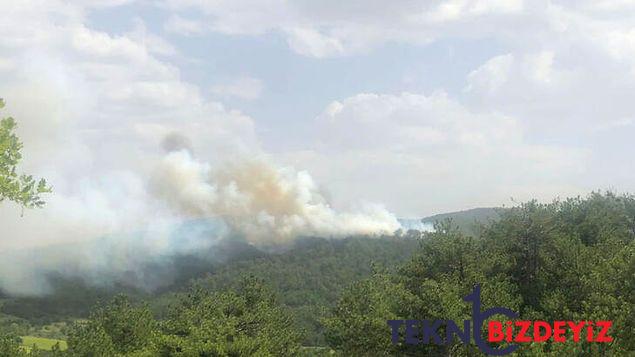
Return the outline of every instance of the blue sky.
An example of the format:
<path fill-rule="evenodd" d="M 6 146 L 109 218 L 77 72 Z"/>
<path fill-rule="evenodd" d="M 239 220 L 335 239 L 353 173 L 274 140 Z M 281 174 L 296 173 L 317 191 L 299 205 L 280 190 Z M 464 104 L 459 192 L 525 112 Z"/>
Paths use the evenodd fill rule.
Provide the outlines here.
<path fill-rule="evenodd" d="M 299 55 L 290 50 L 283 36 L 273 31 L 258 36 L 244 35 L 225 35 L 211 32 L 192 37 L 171 33 L 163 28 L 171 13 L 148 3 L 132 3 L 117 7 L 101 8 L 88 14 L 88 24 L 113 36 L 123 35 L 141 21 L 149 30 L 162 36 L 177 48 L 180 54 L 176 61 L 183 79 L 199 86 L 203 90 L 238 77 L 253 77 L 262 81 L 264 89 L 257 99 L 247 100 L 234 97 L 218 97 L 224 104 L 247 113 L 260 124 L 257 128 L 267 150 L 303 149 L 302 140 L 296 135 L 303 136 L 310 128 L 310 122 L 332 101 L 364 92 L 399 93 L 404 91 L 429 93 L 440 88 L 453 95 L 460 95 L 467 74 L 480 64 L 501 51 L 495 39 L 466 39 L 456 38 L 423 46 L 415 46 L 397 43 L 387 43 L 364 54 L 322 59 Z M 185 11 L 195 17 L 195 11 Z"/>

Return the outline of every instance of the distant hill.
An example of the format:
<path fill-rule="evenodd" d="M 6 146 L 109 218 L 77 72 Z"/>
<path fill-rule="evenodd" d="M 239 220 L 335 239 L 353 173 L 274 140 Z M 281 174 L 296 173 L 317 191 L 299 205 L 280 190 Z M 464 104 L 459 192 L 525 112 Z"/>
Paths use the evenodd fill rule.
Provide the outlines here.
<path fill-rule="evenodd" d="M 281 292 L 280 296 L 281 302 L 292 310 L 296 316 L 299 324 L 307 333 L 305 344 L 314 346 L 325 343 L 319 321 L 337 300 L 341 291 L 352 283 L 370 276 L 374 269 L 390 271 L 409 259 L 412 253 L 419 247 L 418 240 L 387 237 L 373 239 L 366 237 L 350 237 L 345 239 L 304 238 L 297 241 L 291 249 L 280 253 L 272 253 L 249 260 L 229 262 L 204 278 L 198 279 L 197 283 L 211 290 L 222 290 L 236 283 L 241 276 L 255 276 L 261 278 L 277 291 Z M 156 311 L 158 306 L 169 304 L 170 293 L 157 300 L 154 305 Z"/>
<path fill-rule="evenodd" d="M 176 302 L 174 293 L 184 291 L 192 281 L 211 290 L 220 291 L 239 281 L 242 276 L 251 275 L 261 278 L 280 293 L 281 302 L 293 311 L 300 326 L 307 331 L 305 343 L 309 345 L 321 345 L 325 343 L 320 319 L 332 308 L 341 291 L 352 283 L 370 276 L 374 269 L 391 270 L 408 260 L 420 243 L 417 239 L 404 239 L 397 236 L 372 239 L 365 237 L 351 237 L 344 239 L 302 238 L 297 240 L 292 246 L 279 250 L 260 250 L 240 240 L 222 241 L 205 251 L 169 257 L 142 267 L 141 271 L 127 274 L 109 284 L 93 286 L 82 278 L 53 273 L 48 275 L 48 283 L 52 286 L 51 294 L 40 296 L 11 296 L 0 291 L 0 326 L 17 321 L 20 328 L 15 331 L 20 335 L 31 335 L 30 331 L 53 322 L 70 321 L 88 316 L 88 310 L 98 301 L 106 301 L 118 293 L 125 293 L 135 301 L 146 300 L 158 317 L 164 317 L 169 306 Z M 498 219 L 500 208 L 479 208 L 462 211 L 440 214 L 420 219 L 400 219 L 402 226 L 423 231 L 430 231 L 434 222 L 450 218 L 464 233 L 474 235 L 479 224 Z M 49 249 L 62 250 L 67 247 L 56 246 Z M 157 289 L 145 290 L 148 285 Z"/>
<path fill-rule="evenodd" d="M 487 207 L 483 208 L 477 208 L 454 212 L 439 214 L 423 218 L 421 221 L 424 225 L 431 225 L 438 221 L 443 221 L 450 218 L 454 224 L 458 226 L 463 233 L 468 235 L 475 236 L 480 225 L 485 224 L 491 221 L 495 221 L 499 219 L 500 215 L 504 208 L 494 207 Z"/>
<path fill-rule="evenodd" d="M 302 238 L 286 249 L 275 251 L 261 251 L 243 242 L 231 241 L 216 245 L 208 254 L 178 256 L 165 261 L 165 265 L 152 265 L 142 271 L 150 276 L 167 276 L 171 283 L 151 292 L 129 285 L 137 279 L 124 279 L 105 286 L 92 286 L 81 279 L 52 274 L 49 279 L 52 289 L 51 294 L 40 296 L 11 296 L 0 293 L 0 330 L 5 325 L 15 325 L 15 334 L 30 335 L 31 327 L 40 327 L 53 322 L 64 321 L 69 322 L 77 318 L 87 318 L 89 309 L 99 301 L 109 301 L 116 293 L 124 293 L 136 301 L 148 301 L 158 317 L 165 317 L 169 306 L 176 302 L 174 293 L 185 291 L 193 280 L 199 285 L 218 292 L 237 283 L 241 277 L 251 275 L 261 278 L 280 293 L 281 302 L 293 311 L 297 318 L 298 324 L 307 331 L 307 345 L 325 344 L 319 319 L 331 308 L 342 290 L 353 282 L 370 276 L 374 268 L 390 270 L 408 260 L 419 244 L 417 240 L 388 237 L 375 238 L 361 237 L 350 237 L 345 239 Z"/>

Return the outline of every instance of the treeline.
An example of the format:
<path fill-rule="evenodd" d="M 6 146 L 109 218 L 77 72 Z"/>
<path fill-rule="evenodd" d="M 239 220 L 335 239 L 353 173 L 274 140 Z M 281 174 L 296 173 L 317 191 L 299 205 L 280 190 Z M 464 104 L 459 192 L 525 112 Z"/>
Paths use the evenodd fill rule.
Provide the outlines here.
<path fill-rule="evenodd" d="M 113 280 L 105 279 L 103 283 L 99 284 L 80 276 L 70 276 L 59 273 L 51 272 L 45 275 L 46 283 L 50 288 L 47 294 L 16 296 L 0 291 L 0 327 L 4 326 L 2 319 L 22 319 L 22 325 L 29 324 L 33 327 L 46 325 L 56 322 L 65 321 L 88 317 L 91 308 L 98 302 L 108 301 L 118 294 L 124 294 L 134 301 L 154 301 L 158 295 L 187 288 L 192 280 L 211 274 L 229 262 L 235 263 L 245 260 L 253 260 L 268 254 L 242 241 L 227 240 L 215 245 L 213 250 L 199 251 L 194 254 L 177 255 L 144 265 L 133 271 L 129 271 L 121 277 Z M 153 290 L 144 289 L 138 281 L 145 280 L 163 282 L 161 286 Z M 53 251 L 45 254 L 62 254 L 65 249 L 74 249 L 74 246 L 55 246 Z"/>
<path fill-rule="evenodd" d="M 171 307 L 167 318 L 157 322 L 147 304 L 135 305 L 124 295 L 118 295 L 110 303 L 96 307 L 88 319 L 75 322 L 68 332 L 68 349 L 64 351 L 57 345 L 50 351 L 40 351 L 35 348 L 29 350 L 20 346 L 19 338 L 11 335 L 0 336 L 0 356 L 151 356 L 294 356 L 299 352 L 302 335 L 301 330 L 295 327 L 292 315 L 280 305 L 272 291 L 257 279 L 244 278 L 231 290 L 216 292 L 195 288 L 180 296 L 176 304 Z"/>
<path fill-rule="evenodd" d="M 324 321 L 330 346 L 346 355 L 381 355 L 462 356 L 481 355 L 475 346 L 464 347 L 458 340 L 444 346 L 392 344 L 390 330 L 386 324 L 386 319 L 470 320 L 472 307 L 461 299 L 471 292 L 475 284 L 481 284 L 483 309 L 496 306 L 506 307 L 519 312 L 521 319 L 550 321 L 563 320 L 583 321 L 592 320 L 613 320 L 611 344 L 575 343 L 539 343 L 523 344 L 516 354 L 531 356 L 553 355 L 564 356 L 623 356 L 635 354 L 635 200 L 633 196 L 593 193 L 586 199 L 576 198 L 545 204 L 530 202 L 503 212 L 501 218 L 482 228 L 477 238 L 465 236 L 449 221 L 437 224 L 436 231 L 423 240 L 417 254 L 395 274 L 376 274 L 370 278 L 356 283 L 342 295 L 331 317 Z"/>
<path fill-rule="evenodd" d="M 227 264 L 205 278 L 198 280 L 194 283 L 205 289 L 213 291 L 222 291 L 232 286 L 244 276 L 251 276 L 264 280 L 278 295 L 281 303 L 290 309 L 299 325 L 304 331 L 303 344 L 309 346 L 326 346 L 321 319 L 327 316 L 342 291 L 352 283 L 369 276 L 376 270 L 394 270 L 409 259 L 418 246 L 418 241 L 411 239 L 396 239 L 392 237 L 373 239 L 366 237 L 357 237 L 343 240 L 307 239 L 300 240 L 292 249 L 281 254 L 273 254 L 252 260 L 237 261 Z"/>
<path fill-rule="evenodd" d="M 191 284 L 200 290 L 218 292 L 234 289 L 243 276 L 250 276 L 264 281 L 275 292 L 280 303 L 293 315 L 298 331 L 302 331 L 302 346 L 326 346 L 321 321 L 334 305 L 341 291 L 355 281 L 368 277 L 379 267 L 397 267 L 408 259 L 416 249 L 418 242 L 411 239 L 352 237 L 344 240 L 329 240 L 321 238 L 303 238 L 287 250 L 256 254 L 247 247 L 237 244 L 222 247 L 228 260 L 222 264 L 212 263 L 208 260 L 200 261 L 187 272 L 180 272 L 185 277 L 198 276 L 191 273 L 207 269 L 210 273 L 194 280 Z M 81 281 L 57 277 L 51 282 L 55 289 L 52 295 L 37 297 L 8 298 L 1 311 L 22 318 L 20 327 L 13 323 L 3 326 L 15 335 L 34 335 L 52 338 L 63 338 L 70 334 L 68 326 L 61 331 L 64 335 L 49 333 L 48 324 L 54 321 L 69 321 L 89 318 L 88 314 L 84 314 L 87 305 L 100 301 L 108 301 L 112 299 L 115 290 L 124 291 L 130 304 L 135 304 L 145 300 L 154 316 L 159 320 L 167 319 L 173 306 L 181 301 L 183 293 L 167 292 L 150 295 L 126 286 L 115 286 L 112 290 L 90 287 Z"/>
<path fill-rule="evenodd" d="M 593 193 L 589 197 L 568 199 L 547 204 L 531 202 L 501 212 L 500 218 L 481 227 L 476 235 L 466 235 L 450 220 L 437 223 L 436 230 L 415 241 L 395 239 L 386 245 L 400 248 L 382 255 L 367 247 L 361 239 L 338 242 L 350 248 L 338 250 L 319 240 L 306 242 L 309 246 L 271 258 L 264 257 L 228 265 L 207 278 L 198 280 L 186 293 L 165 296 L 149 303 L 168 307 L 159 317 L 154 316 L 150 305 L 134 304 L 122 296 L 96 308 L 87 320 L 75 322 L 68 330 L 68 350 L 46 352 L 51 355 L 90 356 L 231 356 L 256 355 L 289 356 L 321 352 L 303 347 L 311 338 L 344 356 L 406 355 L 411 356 L 470 356 L 483 355 L 474 345 L 465 346 L 457 340 L 445 345 L 420 345 L 392 344 L 388 319 L 471 320 L 471 306 L 461 299 L 471 292 L 475 284 L 481 284 L 483 309 L 500 305 L 518 312 L 523 320 L 613 320 L 612 343 L 526 343 L 516 353 L 520 355 L 622 356 L 635 354 L 635 200 L 634 196 Z M 28 353 L 18 347 L 16 337 L 6 336 L 0 340 L 0 353 Z M 411 257 L 403 260 L 406 244 L 417 245 Z M 302 311 L 314 317 L 307 320 Z M 383 258 L 383 264 L 374 264 Z"/>

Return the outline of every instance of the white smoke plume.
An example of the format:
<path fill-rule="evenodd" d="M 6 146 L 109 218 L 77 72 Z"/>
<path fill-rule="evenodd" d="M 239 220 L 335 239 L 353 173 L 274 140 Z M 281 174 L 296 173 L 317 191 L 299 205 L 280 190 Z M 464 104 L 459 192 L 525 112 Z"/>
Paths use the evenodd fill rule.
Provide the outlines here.
<path fill-rule="evenodd" d="M 166 201 L 174 208 L 185 214 L 197 217 L 220 217 L 234 231 L 246 237 L 248 241 L 257 244 L 285 243 L 299 236 L 314 236 L 337 237 L 359 234 L 370 235 L 391 234 L 401 226 L 393 215 L 378 205 L 366 205 L 356 212 L 338 212 L 331 207 L 320 192 L 309 174 L 303 171 L 297 172 L 293 168 L 276 167 L 263 160 L 250 160 L 229 164 L 224 167 L 215 169 L 206 164 L 196 161 L 187 150 L 171 152 L 163 159 L 154 175 L 151 186 L 154 194 Z"/>
<path fill-rule="evenodd" d="M 378 206 L 368 205 L 343 211 L 332 208 L 307 172 L 276 166 L 263 152 L 251 117 L 212 100 L 196 85 L 183 79 L 178 66 L 179 56 L 177 49 L 147 29 L 140 19 L 130 31 L 116 35 L 92 28 L 87 20 L 90 9 L 78 3 L 52 0 L 43 2 L 19 2 L 4 5 L 0 31 L 0 96 L 8 103 L 0 116 L 14 116 L 18 123 L 18 134 L 24 144 L 21 170 L 47 179 L 53 187 L 53 193 L 45 197 L 47 204 L 42 210 L 27 210 L 22 217 L 19 208 L 7 202 L 0 203 L 0 290 L 17 294 L 46 293 L 49 288 L 45 276 L 50 272 L 81 278 L 96 284 L 107 284 L 114 279 L 132 274 L 140 281 L 145 281 L 143 267 L 149 263 L 164 263 L 169 256 L 214 250 L 217 242 L 224 239 L 242 239 L 258 246 L 285 245 L 300 236 L 342 237 L 352 234 L 377 235 L 394 231 L 400 226 L 394 216 Z"/>
<path fill-rule="evenodd" d="M 262 156 L 256 155 L 251 158 L 239 158 L 214 165 L 194 159 L 187 136 L 169 133 L 162 142 L 166 154 L 146 157 L 147 172 L 110 172 L 96 180 L 85 177 L 76 182 L 78 187 L 50 195 L 48 204 L 43 210 L 29 211 L 22 217 L 9 205 L 2 206 L 3 241 L 5 249 L 0 260 L 0 288 L 12 294 L 44 294 L 50 290 L 46 275 L 52 273 L 81 278 L 91 284 L 106 285 L 129 275 L 134 276 L 133 284 L 150 289 L 172 282 L 144 280 L 144 267 L 150 263 L 169 264 L 167 257 L 211 250 L 222 239 L 242 239 L 258 247 L 284 246 L 303 236 L 338 238 L 354 235 L 374 236 L 393 233 L 401 227 L 395 216 L 380 206 L 367 204 L 350 211 L 339 211 L 331 207 L 309 174 L 289 167 L 278 167 Z"/>

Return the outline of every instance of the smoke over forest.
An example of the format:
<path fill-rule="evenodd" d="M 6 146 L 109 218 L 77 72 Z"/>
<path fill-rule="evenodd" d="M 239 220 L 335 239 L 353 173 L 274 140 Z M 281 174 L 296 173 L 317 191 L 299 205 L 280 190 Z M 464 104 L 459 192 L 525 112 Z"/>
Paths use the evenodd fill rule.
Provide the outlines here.
<path fill-rule="evenodd" d="M 102 180 L 105 186 L 93 187 L 80 177 L 77 182 L 85 187 L 68 196 L 58 191 L 51 199 L 46 210 L 25 213 L 23 218 L 10 213 L 3 215 L 6 238 L 11 241 L 28 240 L 28 245 L 20 249 L 10 248 L 4 252 L 0 268 L 0 287 L 9 293 L 26 294 L 42 294 L 48 291 L 47 275 L 55 273 L 83 279 L 97 285 L 109 284 L 127 274 L 135 274 L 140 287 L 151 288 L 172 283 L 163 271 L 154 275 L 142 273 L 151 264 L 168 265 L 176 256 L 188 254 L 207 255 L 211 260 L 215 244 L 225 240 L 243 241 L 258 248 L 283 248 L 299 237 L 315 236 L 333 238 L 361 235 L 372 237 L 392 234 L 401 227 L 395 216 L 378 204 L 365 204 L 346 211 L 334 209 L 307 172 L 275 165 L 266 157 L 231 160 L 217 166 L 196 159 L 186 137 L 170 133 L 161 142 L 162 155 L 157 155 L 154 163 L 147 163 L 147 178 L 133 171 L 115 174 L 116 180 Z M 156 282 L 144 281 L 144 274 Z"/>

